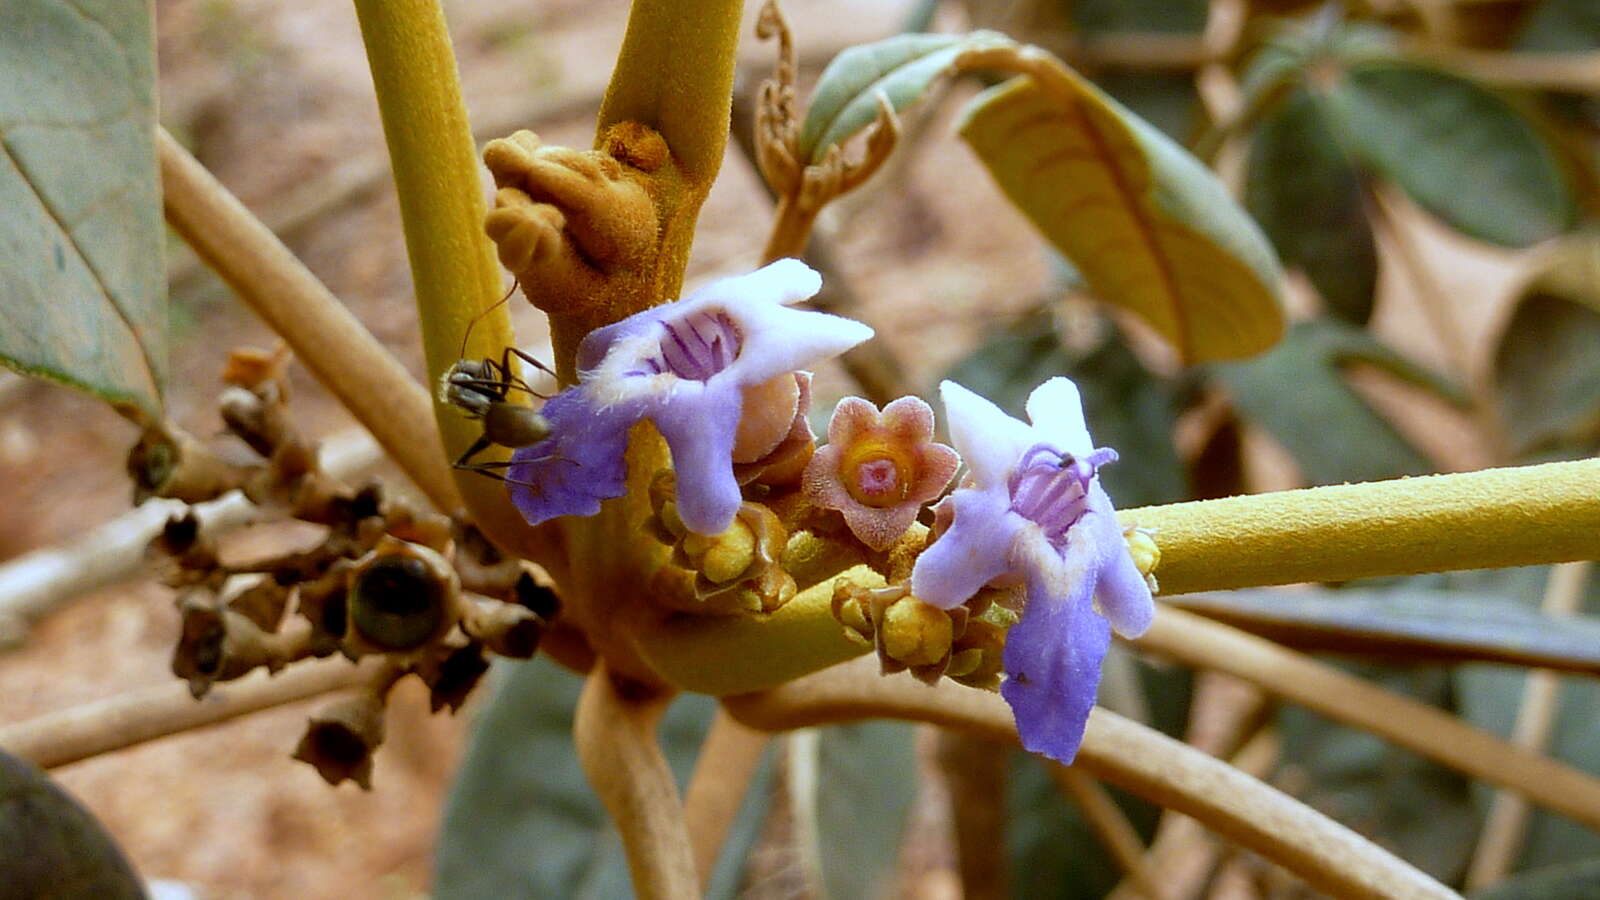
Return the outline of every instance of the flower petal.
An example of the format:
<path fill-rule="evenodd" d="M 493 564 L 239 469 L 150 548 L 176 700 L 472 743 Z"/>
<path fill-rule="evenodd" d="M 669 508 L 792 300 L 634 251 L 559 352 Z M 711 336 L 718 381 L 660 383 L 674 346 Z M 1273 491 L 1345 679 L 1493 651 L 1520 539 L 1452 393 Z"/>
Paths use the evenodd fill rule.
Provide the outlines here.
<path fill-rule="evenodd" d="M 955 515 L 950 527 L 918 557 L 911 575 L 911 592 L 925 603 L 947 609 L 962 604 L 988 582 L 1012 569 L 1011 551 L 1019 533 L 1028 523 L 1009 509 L 1004 493 L 963 488 L 948 498 Z"/>
<path fill-rule="evenodd" d="M 737 358 L 713 379 L 732 378 L 743 384 L 757 383 L 782 373 L 808 368 L 819 361 L 833 357 L 871 338 L 874 333 L 870 327 L 848 318 L 773 304 L 745 302 L 730 305 L 725 309 L 743 337 L 743 345 Z"/>
<path fill-rule="evenodd" d="M 829 421 L 827 433 L 827 445 L 841 448 L 849 444 L 862 435 L 880 426 L 880 415 L 876 405 L 860 397 L 848 396 L 843 398 L 837 403 Z"/>
<path fill-rule="evenodd" d="M 678 514 L 689 530 L 702 535 L 719 535 L 730 526 L 742 502 L 741 492 L 733 472 L 732 449 L 742 409 L 742 397 L 737 385 L 727 382 L 717 386 L 714 381 L 705 385 L 680 383 L 671 398 L 649 416 L 670 447 L 676 477 Z"/>
<path fill-rule="evenodd" d="M 627 433 L 640 414 L 636 409 L 624 407 L 598 408 L 583 387 L 573 387 L 562 391 L 545 403 L 540 412 L 551 424 L 551 436 L 544 441 L 515 451 L 507 475 L 510 498 L 528 522 L 534 525 L 562 515 L 592 515 L 599 511 L 601 501 L 625 494 Z"/>
<path fill-rule="evenodd" d="M 1080 393 L 1073 382 L 1065 377 L 1057 376 L 1046 381 L 1032 391 L 1026 403 L 1026 411 L 1040 441 L 1053 445 L 1057 450 L 1081 457 L 1088 456 L 1094 449 L 1085 421 Z"/>
<path fill-rule="evenodd" d="M 1087 528 L 1094 529 L 1091 539 L 1102 548 L 1104 556 L 1095 585 L 1094 600 L 1099 611 L 1107 618 L 1118 634 L 1135 639 L 1148 629 L 1154 617 L 1154 604 L 1148 584 L 1135 565 L 1112 508 L 1110 499 L 1097 482 L 1090 487 L 1089 510 L 1080 521 Z M 1069 541 L 1075 536 L 1075 528 L 1069 534 Z"/>
<path fill-rule="evenodd" d="M 681 301 L 686 306 L 715 305 L 729 305 L 736 308 L 749 303 L 791 305 L 812 297 L 820 290 L 822 282 L 820 275 L 799 259 L 785 257 L 752 272 L 718 279 L 703 285 Z"/>
<path fill-rule="evenodd" d="M 868 507 L 857 502 L 846 493 L 843 502 L 837 508 L 842 514 L 850 531 L 864 544 L 876 551 L 886 550 L 902 537 L 915 520 L 919 505 L 907 503 L 891 507 L 879 508 Z"/>
<path fill-rule="evenodd" d="M 973 474 L 979 488 L 1005 490 L 1008 477 L 1024 452 L 1038 441 L 1030 427 L 1006 414 L 990 401 L 952 381 L 943 381 L 940 387 L 952 443 Z"/>
<path fill-rule="evenodd" d="M 1076 755 L 1097 690 L 1102 660 L 1111 640 L 1108 622 L 1090 608 L 1089 595 L 1093 587 L 1093 579 L 1079 579 L 1067 596 L 1050 594 L 1049 587 L 1030 572 L 1028 590 L 1029 598 L 1021 620 L 1008 631 L 1003 656 L 1007 677 L 1000 692 L 1011 707 L 1023 747 L 1069 765 Z"/>
<path fill-rule="evenodd" d="M 905 396 L 892 401 L 882 409 L 880 424 L 894 439 L 909 445 L 932 442 L 934 434 L 934 415 L 931 407 L 918 396 Z"/>

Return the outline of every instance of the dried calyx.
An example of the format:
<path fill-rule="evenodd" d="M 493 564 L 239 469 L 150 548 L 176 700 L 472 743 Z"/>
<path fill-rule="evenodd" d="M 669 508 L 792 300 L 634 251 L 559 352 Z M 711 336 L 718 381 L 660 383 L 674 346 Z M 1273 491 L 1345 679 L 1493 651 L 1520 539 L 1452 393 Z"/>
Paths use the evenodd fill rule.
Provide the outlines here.
<path fill-rule="evenodd" d="M 559 599 L 526 563 L 505 557 L 471 526 L 416 508 L 375 483 L 352 489 L 319 470 L 314 446 L 301 437 L 288 414 L 282 364 L 261 365 L 263 355 L 247 351 L 233 356 L 222 402 L 224 424 L 253 453 L 253 461 L 228 464 L 233 477 L 198 493 L 184 480 L 183 499 L 199 503 L 237 486 L 266 513 L 321 526 L 321 536 L 310 546 L 239 562 L 216 543 L 192 509 L 172 518 L 150 546 L 165 582 L 175 588 L 182 624 L 171 667 L 198 698 L 217 682 L 238 678 L 260 667 L 274 672 L 303 659 L 341 654 L 352 660 L 381 657 L 380 676 L 362 694 L 315 717 L 295 756 L 313 764 L 332 784 L 349 778 L 366 787 L 370 784 L 371 754 L 382 740 L 383 702 L 395 680 L 413 673 L 429 686 L 434 709 L 457 710 L 488 667 L 486 652 L 523 659 L 535 654 L 544 631 L 559 613 Z M 197 442 L 194 459 L 216 456 Z"/>

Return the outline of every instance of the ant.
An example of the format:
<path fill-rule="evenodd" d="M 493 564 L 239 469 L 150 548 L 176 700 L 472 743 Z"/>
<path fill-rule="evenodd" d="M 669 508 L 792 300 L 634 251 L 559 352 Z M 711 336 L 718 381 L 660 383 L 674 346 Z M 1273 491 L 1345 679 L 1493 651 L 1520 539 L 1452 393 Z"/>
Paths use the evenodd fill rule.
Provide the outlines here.
<path fill-rule="evenodd" d="M 517 348 L 507 346 L 498 361 L 492 358 L 477 360 L 461 358 L 445 372 L 440 382 L 440 398 L 446 403 L 459 409 L 470 419 L 483 421 L 483 433 L 452 464 L 454 468 L 474 472 L 509 483 L 538 486 L 508 478 L 501 470 L 512 466 L 512 461 L 472 461 L 476 456 L 493 446 L 517 449 L 533 445 L 548 438 L 552 430 L 549 422 L 539 411 L 507 400 L 511 390 L 519 390 L 544 400 L 549 398 L 532 389 L 516 372 L 513 356 L 542 371 L 554 374 L 545 364 Z M 464 355 L 471 330 L 482 317 L 509 300 L 518 286 L 514 282 L 510 292 L 472 319 L 464 335 L 460 353 Z"/>

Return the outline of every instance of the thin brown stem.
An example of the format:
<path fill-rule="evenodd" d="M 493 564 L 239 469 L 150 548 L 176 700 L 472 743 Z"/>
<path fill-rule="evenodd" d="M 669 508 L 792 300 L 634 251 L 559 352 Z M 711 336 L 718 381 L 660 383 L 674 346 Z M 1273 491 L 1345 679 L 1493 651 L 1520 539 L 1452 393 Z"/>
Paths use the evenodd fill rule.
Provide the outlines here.
<path fill-rule="evenodd" d="M 450 513 L 462 504 L 436 430 L 428 393 L 295 256 L 165 130 L 160 130 L 158 144 L 167 220 L 192 248 L 288 343 L 297 356 L 361 423 L 435 505 Z"/>
<path fill-rule="evenodd" d="M 1054 765 L 1050 767 L 1053 778 L 1078 806 L 1099 840 L 1128 879 L 1147 900 L 1164 900 L 1156 878 L 1146 864 L 1146 850 L 1136 830 L 1102 785 L 1092 777 L 1077 767 Z"/>
<path fill-rule="evenodd" d="M 1007 870 L 1005 789 L 1008 754 L 994 742 L 956 731 L 942 729 L 937 731 L 936 762 L 956 807 L 952 822 L 964 900 L 998 900 L 1011 896 Z"/>
<path fill-rule="evenodd" d="M 692 845 L 695 866 L 703 891 L 709 882 L 729 829 L 742 803 L 770 742 L 769 735 L 744 726 L 719 708 L 702 746 L 684 796 L 684 818 Z"/>
<path fill-rule="evenodd" d="M 1496 793 L 1489 810 L 1466 879 L 1467 890 L 1479 890 L 1500 881 L 1512 869 L 1522 845 L 1530 813 L 1529 799 L 1516 792 L 1507 790 Z M 1540 753 L 1549 741 L 1560 699 L 1560 678 L 1547 669 L 1528 672 L 1511 738 L 1515 746 Z M 1579 610 L 1593 565 L 1590 560 L 1556 565 L 1549 574 L 1541 607 L 1542 611 L 1551 616 L 1571 615 Z"/>
<path fill-rule="evenodd" d="M 144 564 L 146 549 L 168 519 L 183 512 L 185 505 L 178 501 L 152 500 L 99 526 L 70 543 L 35 551 L 0 565 L 0 651 L 23 641 L 31 625 L 83 595 L 135 578 Z M 320 449 L 320 468 L 334 478 L 346 478 L 376 466 L 382 454 L 365 431 L 354 429 L 334 436 Z M 238 493 L 193 506 L 207 535 L 215 535 L 240 527 L 256 515 L 257 508 Z"/>
<path fill-rule="evenodd" d="M 659 747 L 655 729 L 672 695 L 647 691 L 618 679 L 603 663 L 597 664 L 586 680 L 576 711 L 575 740 L 579 759 L 590 782 L 620 832 L 628 861 L 636 898 L 680 898 L 697 896 L 700 889 L 695 867 L 694 853 L 675 779 Z"/>
<path fill-rule="evenodd" d="M 1343 897 L 1456 897 L 1449 889 L 1345 827 L 1230 766 L 1150 729 L 1098 708 L 1092 711 L 1076 764 L 1094 776 L 1156 802 L 1191 815 L 1223 835 L 1295 872 L 1314 886 Z M 879 677 L 876 660 L 862 659 L 826 670 L 770 691 L 725 699 L 727 710 L 748 725 L 773 731 L 868 718 L 889 718 L 928 722 L 1015 744 L 1017 739 L 1009 707 L 997 695 L 945 682 L 930 688 L 906 676 Z"/>
<path fill-rule="evenodd" d="M 302 664 L 274 678 L 259 673 L 229 684 L 216 686 L 204 701 L 197 702 L 184 684 L 176 682 L 130 692 L 0 728 L 0 747 L 41 767 L 53 768 L 177 733 L 224 722 L 237 717 L 361 684 L 371 678 L 378 661 L 354 665 L 340 659 Z"/>
<path fill-rule="evenodd" d="M 1162 606 L 1149 633 L 1133 642 L 1139 649 L 1193 666 L 1227 672 L 1331 718 L 1369 732 L 1471 776 L 1525 793 L 1533 801 L 1591 827 L 1600 827 L 1600 780 L 1543 756 L 1515 746 L 1439 710 L 1398 695 L 1265 640 L 1171 607 Z"/>
<path fill-rule="evenodd" d="M 1144 860 L 1145 871 L 1160 873 L 1162 893 L 1161 900 L 1194 900 L 1201 895 L 1223 849 L 1213 836 L 1194 818 L 1168 810 L 1164 816 Z M 1276 763 L 1281 749 L 1281 741 L 1275 729 L 1265 728 L 1258 732 L 1228 761 L 1231 766 L 1252 777 L 1263 780 Z M 1143 895 L 1142 887 L 1126 878 L 1105 900 L 1136 900 Z"/>

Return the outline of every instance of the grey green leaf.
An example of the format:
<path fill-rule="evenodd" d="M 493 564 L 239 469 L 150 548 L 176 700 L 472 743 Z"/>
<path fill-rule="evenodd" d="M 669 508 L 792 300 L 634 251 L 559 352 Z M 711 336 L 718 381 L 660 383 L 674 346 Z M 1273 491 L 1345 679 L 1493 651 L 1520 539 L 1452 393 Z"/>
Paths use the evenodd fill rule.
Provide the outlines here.
<path fill-rule="evenodd" d="M 1259 424 L 1288 449 L 1312 485 L 1377 480 L 1430 472 L 1432 465 L 1348 385 L 1341 372 L 1346 365 L 1360 362 L 1372 365 L 1404 381 L 1423 387 L 1453 402 L 1464 402 L 1459 390 L 1440 377 L 1385 346 L 1364 331 L 1330 318 L 1297 323 L 1274 351 L 1249 362 L 1216 366 L 1214 371 L 1228 387 L 1238 412 L 1247 420 Z"/>
<path fill-rule="evenodd" d="M 1533 122 L 1505 99 L 1470 80 L 1442 71 L 1402 61 L 1368 60 L 1350 65 L 1325 93 L 1341 137 L 1358 157 L 1403 188 L 1415 201 L 1466 235 L 1506 247 L 1524 247 L 1565 231 L 1574 220 L 1576 203 L 1570 183 L 1555 153 Z"/>
<path fill-rule="evenodd" d="M 627 865 L 618 834 L 588 784 L 572 745 L 572 723 L 582 678 L 541 657 L 524 663 L 505 664 L 495 669 L 495 692 L 476 724 L 470 746 L 449 798 L 436 851 L 434 896 L 443 900 L 475 900 L 486 897 L 525 897 L 595 900 L 632 895 Z M 767 807 L 771 765 L 762 766 L 730 831 L 707 897 L 730 898 L 735 895 L 743 862 L 757 835 Z M 682 785 L 690 772 L 716 705 L 709 697 L 685 694 L 673 703 L 660 726 L 662 750 Z"/>
<path fill-rule="evenodd" d="M 1496 392 L 1501 415 L 1516 446 L 1525 453 L 1562 444 L 1591 450 L 1600 438 L 1600 236 L 1590 235 L 1568 240 L 1553 250 L 1544 268 L 1524 286 L 1495 348 L 1494 365 Z"/>
<path fill-rule="evenodd" d="M 878 897 L 891 880 L 898 860 L 900 836 L 917 793 L 918 781 L 913 727 L 907 723 L 885 721 L 833 726 L 803 732 L 790 738 L 789 792 L 796 811 L 796 821 L 811 880 L 818 896 L 837 899 Z"/>
<path fill-rule="evenodd" d="M 1245 187 L 1246 207 L 1270 238 L 1285 263 L 1301 267 L 1321 295 L 1328 311 L 1353 324 L 1365 324 L 1371 316 L 1377 285 L 1378 262 L 1375 241 L 1365 213 L 1361 177 L 1337 142 L 1321 99 L 1303 88 L 1294 91 L 1280 106 L 1260 121 L 1251 144 Z"/>
<path fill-rule="evenodd" d="M 1447 662 L 1488 662 L 1539 667 L 1600 676 L 1600 619 L 1584 616 L 1551 617 L 1497 594 L 1403 587 L 1391 590 L 1285 591 L 1267 590 L 1193 594 L 1172 598 L 1173 604 L 1300 650 Z"/>
<path fill-rule="evenodd" d="M 1010 40 L 996 33 L 979 31 L 968 35 L 914 33 L 898 35 L 878 42 L 852 47 L 840 53 L 824 70 L 813 93 L 799 139 L 799 154 L 807 163 L 819 162 L 831 147 L 842 142 L 871 123 L 878 114 L 877 94 L 882 93 L 898 113 L 916 102 L 938 80 L 950 70 L 962 53 L 990 44 L 1010 44 Z"/>
<path fill-rule="evenodd" d="M 163 234 L 155 156 L 154 44 L 149 4 L 99 0 L 65 3 L 42 0 L 11 0 L 0 7 L 0 211 L 0 362 L 24 372 L 70 384 L 150 417 L 159 416 L 166 363 L 166 312 L 162 256 Z"/>

